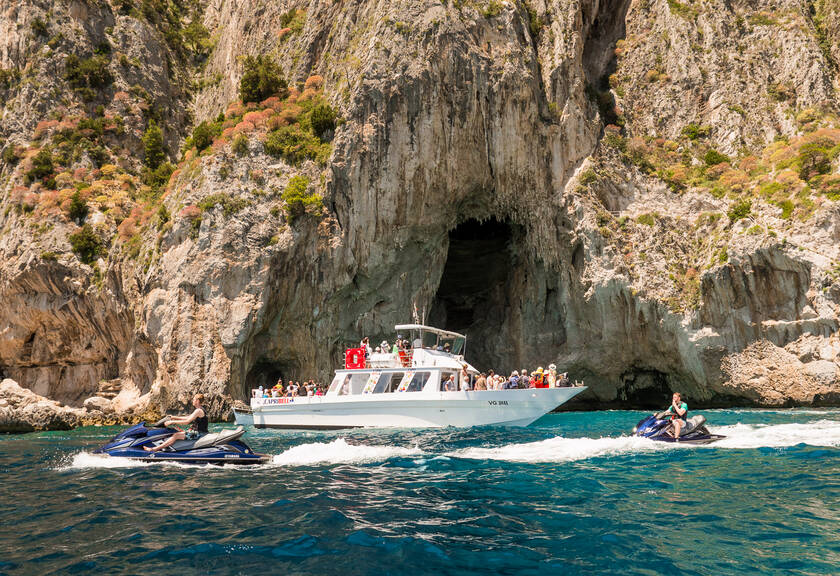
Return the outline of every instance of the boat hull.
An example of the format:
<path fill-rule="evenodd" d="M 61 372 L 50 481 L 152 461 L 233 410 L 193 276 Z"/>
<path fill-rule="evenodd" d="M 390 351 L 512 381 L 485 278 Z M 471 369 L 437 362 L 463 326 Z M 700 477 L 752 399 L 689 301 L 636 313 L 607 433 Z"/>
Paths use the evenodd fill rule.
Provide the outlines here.
<path fill-rule="evenodd" d="M 587 387 L 564 387 L 566 388 L 521 389 L 489 391 L 438 392 L 434 393 L 416 392 L 328 397 L 264 398 L 252 400 L 251 410 L 235 410 L 237 424 L 254 426 L 258 428 L 301 429 L 337 429 L 359 427 L 465 427 L 491 425 L 514 426 L 527 426 L 542 416 L 584 391 Z"/>

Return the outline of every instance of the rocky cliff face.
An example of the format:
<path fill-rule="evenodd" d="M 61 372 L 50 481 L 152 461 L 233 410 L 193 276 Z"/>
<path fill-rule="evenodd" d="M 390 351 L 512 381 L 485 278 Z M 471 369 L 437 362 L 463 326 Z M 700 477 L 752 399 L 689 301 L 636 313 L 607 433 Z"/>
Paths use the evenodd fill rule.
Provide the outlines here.
<path fill-rule="evenodd" d="M 656 405 L 670 389 L 683 389 L 696 404 L 782 405 L 837 402 L 840 198 L 836 9 L 830 1 L 680 2 L 673 0 L 546 2 L 233 2 L 218 0 L 154 15 L 155 2 L 22 3 L 0 15 L 4 153 L 0 285 L 0 370 L 25 388 L 82 409 L 89 419 L 125 417 L 183 406 L 195 389 L 209 394 L 216 418 L 253 386 L 279 376 L 328 378 L 344 347 L 364 335 L 393 338 L 392 325 L 407 320 L 415 304 L 433 323 L 468 333 L 468 359 L 480 366 L 506 370 L 555 363 L 591 386 L 590 406 Z M 244 106 L 237 99 L 244 58 L 269 54 L 292 86 L 290 95 Z M 295 129 L 314 102 L 327 101 L 342 117 L 335 130 L 310 143 L 317 154 L 298 156 L 276 149 L 276 134 Z M 148 169 L 142 137 L 152 119 L 160 124 L 175 171 L 161 184 Z M 219 127 L 214 143 L 197 154 L 190 124 L 205 121 Z M 294 209 L 287 191 L 300 183 L 313 201 L 305 213 Z M 90 258 L 78 245 L 83 223 L 103 246 Z M 105 79 L 86 68 L 74 75 L 72 53 L 110 71 Z M 51 165 L 42 171 L 44 148 L 52 152 Z M 90 208 L 82 215 L 75 194 Z"/>

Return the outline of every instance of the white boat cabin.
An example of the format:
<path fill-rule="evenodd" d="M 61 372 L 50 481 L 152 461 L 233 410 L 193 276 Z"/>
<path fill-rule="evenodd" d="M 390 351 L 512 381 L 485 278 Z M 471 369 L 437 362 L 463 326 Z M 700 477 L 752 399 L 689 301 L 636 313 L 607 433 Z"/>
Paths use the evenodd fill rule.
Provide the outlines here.
<path fill-rule="evenodd" d="M 326 396 L 341 396 L 411 392 L 445 392 L 445 382 L 453 377 L 455 391 L 460 389 L 461 372 L 465 367 L 469 375 L 476 375 L 478 371 L 464 360 L 466 336 L 456 333 L 418 324 L 407 324 L 394 327 L 397 333 L 410 343 L 410 347 L 402 347 L 397 350 L 371 354 L 364 363 L 364 367 L 351 367 L 337 370 Z"/>

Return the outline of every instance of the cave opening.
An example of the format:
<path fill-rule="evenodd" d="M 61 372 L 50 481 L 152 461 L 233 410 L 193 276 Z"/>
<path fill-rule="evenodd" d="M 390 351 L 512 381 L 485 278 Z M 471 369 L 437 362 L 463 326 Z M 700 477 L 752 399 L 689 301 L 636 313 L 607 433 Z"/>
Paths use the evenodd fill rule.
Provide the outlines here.
<path fill-rule="evenodd" d="M 519 275 L 518 252 L 520 232 L 507 221 L 492 219 L 481 221 L 473 219 L 465 221 L 450 231 L 448 252 L 441 280 L 427 320 L 431 325 L 466 334 L 467 338 L 466 359 L 482 371 L 491 368 L 501 370 L 515 362 L 516 351 L 510 348 L 508 335 L 511 317 L 511 296 Z"/>
<path fill-rule="evenodd" d="M 265 358 L 260 358 L 250 369 L 246 377 L 246 387 L 250 390 L 260 386 L 267 387 L 271 387 L 275 385 L 279 378 L 283 378 L 284 383 L 293 375 L 294 371 L 293 367 L 285 363 L 272 360 Z"/>

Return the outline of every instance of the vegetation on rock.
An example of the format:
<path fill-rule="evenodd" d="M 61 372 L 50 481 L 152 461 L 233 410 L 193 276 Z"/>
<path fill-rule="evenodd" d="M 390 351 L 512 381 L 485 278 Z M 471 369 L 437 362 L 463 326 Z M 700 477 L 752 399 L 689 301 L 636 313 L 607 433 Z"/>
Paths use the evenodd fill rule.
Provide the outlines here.
<path fill-rule="evenodd" d="M 271 96 L 276 96 L 282 99 L 288 95 L 288 86 L 280 71 L 279 67 L 273 59 L 265 55 L 249 56 L 244 59 L 244 68 L 239 88 L 239 96 L 243 103 L 259 102 Z"/>
<path fill-rule="evenodd" d="M 308 192 L 310 181 L 305 176 L 297 175 L 290 179 L 282 194 L 282 198 L 285 203 L 285 208 L 288 214 L 290 223 L 310 210 L 320 209 L 323 205 L 321 197 L 316 193 L 312 193 Z"/>
<path fill-rule="evenodd" d="M 85 224 L 78 232 L 71 234 L 68 238 L 73 250 L 82 262 L 89 265 L 93 264 L 96 260 L 103 252 L 103 244 L 100 238 L 89 224 Z"/>

